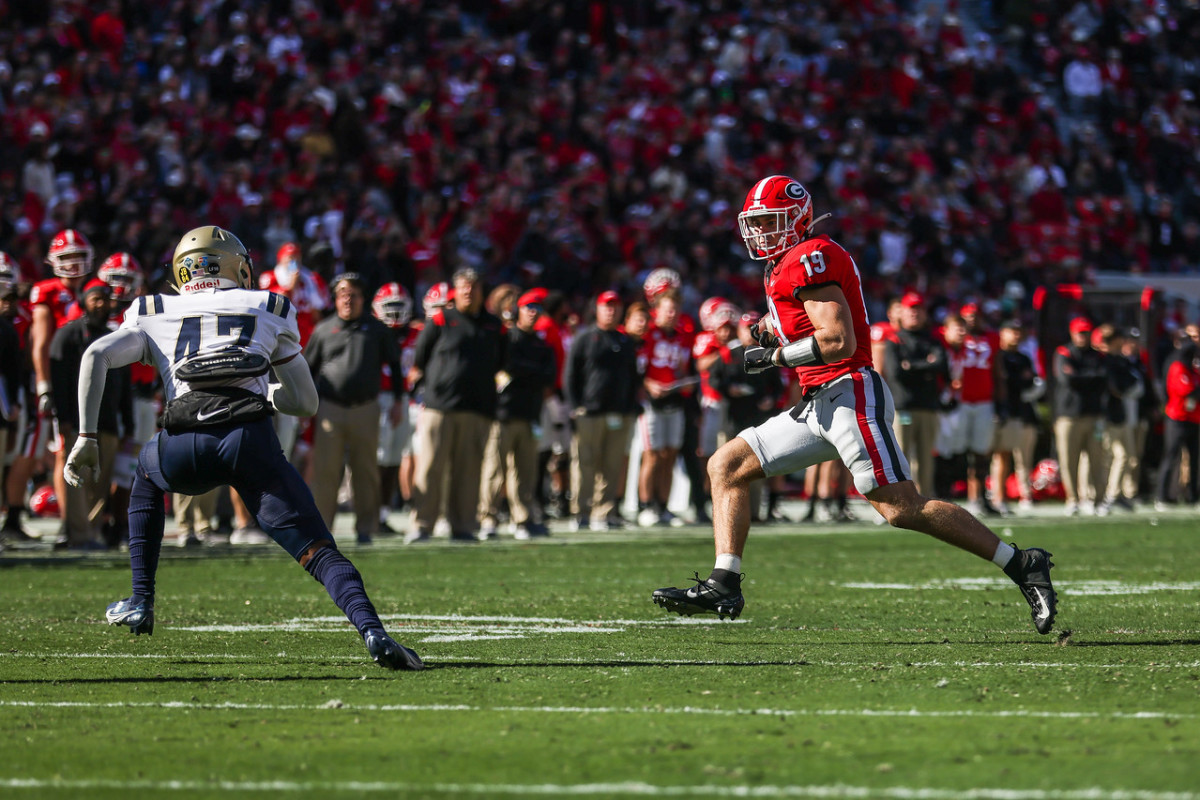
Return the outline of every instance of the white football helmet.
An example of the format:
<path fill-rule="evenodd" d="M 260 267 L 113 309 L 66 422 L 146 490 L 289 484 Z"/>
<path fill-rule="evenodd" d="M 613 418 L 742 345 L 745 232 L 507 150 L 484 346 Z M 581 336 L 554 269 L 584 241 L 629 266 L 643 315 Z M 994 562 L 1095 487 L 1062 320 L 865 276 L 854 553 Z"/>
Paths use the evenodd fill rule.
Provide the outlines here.
<path fill-rule="evenodd" d="M 651 302 L 662 293 L 680 288 L 682 282 L 679 273 L 672 269 L 665 267 L 659 267 L 650 272 L 644 282 L 643 288 L 647 300 Z"/>
<path fill-rule="evenodd" d="M 120 304 L 132 302 L 133 298 L 140 292 L 144 282 L 143 274 L 139 263 L 131 254 L 124 252 L 119 252 L 111 255 L 105 260 L 97 271 L 97 277 L 112 288 L 112 294 L 114 301 Z"/>
<path fill-rule="evenodd" d="M 714 296 L 708 299 L 701 304 L 699 312 L 700 323 L 703 330 L 711 332 L 726 324 L 736 325 L 741 315 L 741 311 L 732 303 L 723 297 Z"/>
<path fill-rule="evenodd" d="M 19 280 L 20 272 L 17 262 L 5 252 L 0 251 L 0 297 L 6 297 L 13 293 Z"/>
<path fill-rule="evenodd" d="M 247 249 L 235 235 L 229 231 L 216 226 L 204 226 L 190 231 L 182 237 L 174 252 L 170 280 L 180 293 L 208 288 L 235 288 L 254 289 L 253 264 Z"/>
<path fill-rule="evenodd" d="M 82 277 L 92 272 L 93 268 L 94 251 L 88 239 L 80 232 L 74 229 L 64 229 L 54 236 L 49 247 L 46 260 L 51 267 L 54 275 L 62 278 Z"/>
<path fill-rule="evenodd" d="M 405 288 L 399 283 L 392 282 L 382 285 L 374 296 L 372 303 L 372 311 L 374 316 L 392 328 L 399 328 L 408 324 L 412 317 L 413 302 L 411 297 Z"/>

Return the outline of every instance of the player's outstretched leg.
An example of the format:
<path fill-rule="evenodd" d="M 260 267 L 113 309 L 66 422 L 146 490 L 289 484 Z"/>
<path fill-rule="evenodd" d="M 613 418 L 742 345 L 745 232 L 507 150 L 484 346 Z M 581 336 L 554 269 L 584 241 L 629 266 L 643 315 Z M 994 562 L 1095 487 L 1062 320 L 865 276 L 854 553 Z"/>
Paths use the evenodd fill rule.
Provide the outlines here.
<path fill-rule="evenodd" d="M 706 579 L 694 578 L 696 585 L 689 588 L 670 587 L 654 590 L 651 601 L 665 610 L 688 616 L 700 613 L 715 613 L 721 618 L 737 619 L 745 605 L 741 590 L 741 557 L 750 526 L 750 484 L 764 476 L 760 461 L 746 441 L 739 437 L 724 444 L 709 460 L 708 469 L 712 490 L 713 523 L 716 560 L 711 575 Z"/>
<path fill-rule="evenodd" d="M 129 522 L 129 552 L 132 576 L 132 595 L 107 606 L 105 617 L 109 624 L 128 626 L 135 635 L 153 635 L 155 578 L 161 549 L 165 523 L 164 492 L 151 481 L 139 466 L 131 490 L 128 516 Z"/>
<path fill-rule="evenodd" d="M 395 670 L 421 670 L 424 665 L 415 652 L 397 643 L 388 636 L 378 615 L 365 590 L 360 573 L 354 566 L 334 545 L 332 541 L 321 541 L 301 557 L 301 563 L 308 572 L 325 587 L 329 595 L 361 634 L 372 658 L 383 667 Z"/>
<path fill-rule="evenodd" d="M 1017 584 L 1030 607 L 1035 629 L 1041 634 L 1050 633 L 1057 611 L 1057 596 L 1050 579 L 1050 554 L 1039 548 L 1024 550 L 1003 542 L 988 528 L 967 511 L 956 504 L 930 499 L 919 494 L 910 480 L 873 489 L 865 496 L 892 526 L 922 532 L 995 563 Z"/>

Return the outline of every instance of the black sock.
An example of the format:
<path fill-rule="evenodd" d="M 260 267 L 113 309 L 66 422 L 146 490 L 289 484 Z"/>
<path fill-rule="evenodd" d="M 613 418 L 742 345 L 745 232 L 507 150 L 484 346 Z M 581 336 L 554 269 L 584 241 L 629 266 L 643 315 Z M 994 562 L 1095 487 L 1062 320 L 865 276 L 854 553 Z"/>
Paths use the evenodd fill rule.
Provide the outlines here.
<path fill-rule="evenodd" d="M 722 569 L 714 568 L 708 579 L 720 584 L 727 589 L 734 592 L 740 591 L 741 574 Z"/>
<path fill-rule="evenodd" d="M 330 596 L 362 636 L 369 629 L 384 629 L 374 607 L 368 597 L 360 574 L 351 562 L 339 551 L 332 547 L 323 547 L 305 565 L 306 570 L 325 587 Z"/>
<path fill-rule="evenodd" d="M 20 527 L 20 522 L 21 512 L 25 510 L 23 506 L 14 504 L 9 506 L 7 516 L 3 527 L 7 529 L 15 529 Z"/>

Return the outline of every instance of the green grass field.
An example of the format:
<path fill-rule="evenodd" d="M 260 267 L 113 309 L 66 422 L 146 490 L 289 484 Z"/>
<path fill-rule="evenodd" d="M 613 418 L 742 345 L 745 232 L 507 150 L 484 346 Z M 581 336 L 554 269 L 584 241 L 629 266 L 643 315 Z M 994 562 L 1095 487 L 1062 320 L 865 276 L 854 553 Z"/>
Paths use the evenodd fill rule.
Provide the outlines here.
<path fill-rule="evenodd" d="M 650 591 L 711 568 L 711 538 L 707 530 L 556 535 L 546 542 L 404 547 L 386 540 L 369 549 L 346 545 L 393 634 L 427 659 L 424 673 L 390 673 L 376 667 L 320 586 L 276 548 L 187 554 L 169 547 L 160 569 L 155 636 L 135 637 L 101 622 L 104 605 L 129 593 L 126 557 L 56 558 L 6 554 L 0 574 L 0 797 L 258 797 L 829 797 L 1165 800 L 1200 797 L 1200 551 L 1195 520 L 1179 513 L 1094 519 L 1004 521 L 1013 540 L 1053 551 L 1061 605 L 1055 635 L 1037 636 L 1021 595 L 995 567 L 921 536 L 873 526 L 762 528 L 752 534 L 744 565 L 747 609 L 738 622 L 668 616 L 649 602 Z"/>

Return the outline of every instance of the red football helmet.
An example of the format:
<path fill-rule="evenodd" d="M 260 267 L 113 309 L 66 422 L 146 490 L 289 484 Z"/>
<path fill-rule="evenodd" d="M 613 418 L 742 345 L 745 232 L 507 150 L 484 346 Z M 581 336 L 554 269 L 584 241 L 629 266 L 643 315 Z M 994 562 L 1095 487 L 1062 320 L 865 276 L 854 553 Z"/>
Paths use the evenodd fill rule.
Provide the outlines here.
<path fill-rule="evenodd" d="M 740 310 L 729 301 L 724 298 L 715 296 L 704 301 L 700 307 L 699 316 L 702 329 L 710 332 L 715 330 L 724 324 L 735 324 L 741 315 Z"/>
<path fill-rule="evenodd" d="M 1030 474 L 1030 484 L 1034 500 L 1059 499 L 1065 498 L 1065 490 L 1061 481 L 1058 462 L 1053 459 L 1048 458 L 1040 460 Z"/>
<path fill-rule="evenodd" d="M 667 291 L 679 289 L 682 283 L 680 275 L 675 270 L 664 267 L 659 267 L 650 272 L 644 282 L 643 288 L 647 300 L 651 302 L 661 294 Z"/>
<path fill-rule="evenodd" d="M 19 280 L 20 272 L 19 266 L 16 261 L 6 253 L 0 250 L 0 297 L 6 297 L 14 291 Z"/>
<path fill-rule="evenodd" d="M 86 237 L 76 229 L 64 229 L 56 234 L 52 239 L 46 259 L 56 276 L 67 278 L 84 276 L 92 272 L 94 253 L 92 246 Z"/>
<path fill-rule="evenodd" d="M 808 236 L 813 223 L 812 197 L 800 183 L 786 176 L 775 175 L 760 180 L 748 193 L 742 211 L 738 216 L 739 230 L 751 258 L 755 260 L 768 260 L 776 258 L 798 244 Z"/>
<path fill-rule="evenodd" d="M 412 317 L 413 302 L 411 297 L 405 288 L 398 283 L 392 282 L 382 285 L 374 296 L 372 303 L 372 311 L 374 316 L 392 328 L 399 328 L 408 324 Z"/>
<path fill-rule="evenodd" d="M 113 298 L 117 303 L 130 303 L 140 290 L 144 281 L 143 274 L 139 263 L 131 254 L 124 252 L 119 252 L 111 255 L 103 262 L 97 272 L 97 277 L 112 288 Z"/>
<path fill-rule="evenodd" d="M 431 286 L 424 296 L 423 301 L 423 307 L 426 318 L 430 316 L 437 310 L 447 305 L 450 297 L 450 285 L 446 282 L 441 282 Z"/>
<path fill-rule="evenodd" d="M 52 485 L 47 484 L 37 488 L 29 497 L 29 509 L 36 517 L 61 517 L 61 512 L 59 503 Z"/>

